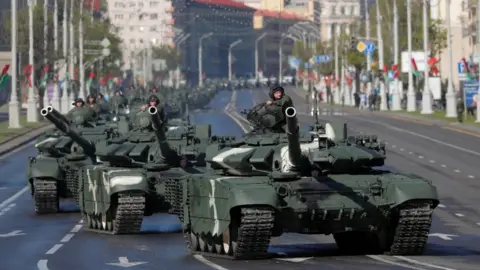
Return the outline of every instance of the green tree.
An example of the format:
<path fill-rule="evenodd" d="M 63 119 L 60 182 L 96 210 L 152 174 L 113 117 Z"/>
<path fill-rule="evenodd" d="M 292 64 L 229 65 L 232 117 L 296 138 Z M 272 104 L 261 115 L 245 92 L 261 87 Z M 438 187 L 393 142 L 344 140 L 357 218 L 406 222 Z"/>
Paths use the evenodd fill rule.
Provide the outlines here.
<path fill-rule="evenodd" d="M 63 58 L 62 48 L 63 46 L 63 23 L 68 23 L 63 21 L 63 0 L 59 0 L 59 18 L 58 35 L 59 51 L 57 56 L 54 51 L 53 14 L 52 9 L 48 13 L 48 32 L 44 34 L 44 19 L 43 0 L 39 0 L 37 4 L 34 8 L 33 26 L 34 36 L 34 59 L 36 64 L 35 69 L 38 71 L 44 62 L 44 56 L 46 56 L 49 62 L 53 62 L 54 60 Z M 117 60 L 122 59 L 122 53 L 120 49 L 121 39 L 118 34 L 116 28 L 111 25 L 109 21 L 104 21 L 94 20 L 92 23 L 90 19 L 91 13 L 85 12 L 82 19 L 80 17 L 80 1 L 74 1 L 75 5 L 74 9 L 76 12 L 72 15 L 75 34 L 75 51 L 78 51 L 78 41 L 79 33 L 78 24 L 81 19 L 84 21 L 84 29 L 83 36 L 85 41 L 100 40 L 106 37 L 110 40 L 111 44 L 109 48 L 111 52 L 109 56 L 103 59 L 103 66 L 110 68 L 105 68 L 104 72 L 118 71 L 118 66 L 114 64 Z M 18 52 L 23 53 L 24 56 L 28 55 L 29 43 L 29 24 L 28 7 L 18 10 L 18 21 L 17 25 L 18 29 Z M 11 17 L 6 15 L 4 25 L 5 29 L 8 33 L 11 32 Z M 101 46 L 96 46 L 84 45 L 84 49 L 97 50 L 103 49 Z M 99 56 L 84 55 L 84 61 L 90 61 Z M 45 52 L 43 45 L 46 36 L 49 44 Z M 22 66 L 28 64 L 28 57 L 23 56 Z M 39 76 L 39 71 L 36 75 Z"/>
<path fill-rule="evenodd" d="M 379 1 L 379 8 L 382 15 L 382 34 L 384 46 L 385 63 L 389 64 L 393 63 L 393 50 L 394 46 L 393 33 L 393 1 Z M 413 1 L 412 6 L 412 47 L 414 51 L 423 51 L 423 7 L 421 1 Z M 431 55 L 438 55 L 447 47 L 446 39 L 447 41 L 446 29 L 442 27 L 439 21 L 429 19 L 429 25 L 428 29 L 429 35 L 429 46 L 431 51 Z M 406 51 L 408 48 L 408 40 L 407 29 L 408 31 L 406 0 L 397 0 L 399 23 L 398 21 L 399 39 L 399 47 L 400 51 Z M 370 7 L 370 14 L 371 38 L 377 38 L 377 22 L 376 5 Z M 352 26 L 358 29 L 358 36 L 366 38 L 365 21 L 359 21 Z"/>
<path fill-rule="evenodd" d="M 172 70 L 176 69 L 179 65 L 181 65 L 182 60 L 182 56 L 180 50 L 177 49 L 177 48 L 166 45 L 161 45 L 153 48 L 152 53 L 153 51 L 153 58 L 156 59 L 161 59 L 165 60 L 167 70 Z"/>

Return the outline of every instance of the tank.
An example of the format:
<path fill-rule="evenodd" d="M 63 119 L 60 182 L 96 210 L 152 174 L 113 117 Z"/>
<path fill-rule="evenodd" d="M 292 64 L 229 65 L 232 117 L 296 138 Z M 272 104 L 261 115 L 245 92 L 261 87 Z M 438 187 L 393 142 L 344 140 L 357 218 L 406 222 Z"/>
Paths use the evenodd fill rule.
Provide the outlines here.
<path fill-rule="evenodd" d="M 80 200 L 81 211 L 86 218 L 87 229 L 96 232 L 112 234 L 134 234 L 140 232 L 143 217 L 170 210 L 175 202 L 167 199 L 165 188 L 167 181 L 177 182 L 191 174 L 202 174 L 206 147 L 200 145 L 201 140 L 190 130 L 186 133 L 175 133 L 168 131 L 162 116 L 157 108 L 151 106 L 148 111 L 138 114 L 135 120 L 134 127 L 127 136 L 108 141 L 106 145 L 96 150 L 95 154 L 99 163 L 85 166 L 81 171 Z"/>
<path fill-rule="evenodd" d="M 115 135 L 113 129 L 107 126 L 92 127 L 84 124 L 84 122 L 77 122 L 75 126 L 67 118 L 51 107 L 48 107 L 41 110 L 41 115 L 54 124 L 57 129 L 46 134 L 38 139 L 35 145 L 38 152 L 37 156 L 29 158 L 27 172 L 27 177 L 31 190 L 35 205 L 35 212 L 39 214 L 55 213 L 60 211 L 60 199 L 67 199 L 74 198 L 78 204 L 78 168 L 92 163 L 92 155 L 95 151 L 95 143 Z M 76 121 L 83 117 L 76 115 Z M 88 115 L 84 115 L 87 117 L 84 120 L 88 119 Z"/>
<path fill-rule="evenodd" d="M 187 244 L 190 252 L 233 259 L 256 259 L 268 257 L 268 248 L 272 237 L 276 237 L 288 232 L 292 233 L 333 235 L 339 248 L 344 251 L 363 253 L 387 253 L 397 255 L 415 255 L 422 254 L 426 244 L 432 220 L 432 212 L 439 202 L 437 191 L 431 182 L 416 176 L 396 173 L 380 169 L 386 158 L 385 153 L 381 151 L 382 145 L 376 138 L 363 139 L 349 138 L 346 133 L 346 125 L 325 124 L 322 128 L 317 127 L 312 134 L 300 134 L 295 109 L 291 107 L 285 111 L 286 118 L 285 133 L 259 133 L 247 134 L 242 142 L 212 144 L 207 149 L 207 170 L 203 176 L 193 176 L 182 181 L 182 217 Z"/>

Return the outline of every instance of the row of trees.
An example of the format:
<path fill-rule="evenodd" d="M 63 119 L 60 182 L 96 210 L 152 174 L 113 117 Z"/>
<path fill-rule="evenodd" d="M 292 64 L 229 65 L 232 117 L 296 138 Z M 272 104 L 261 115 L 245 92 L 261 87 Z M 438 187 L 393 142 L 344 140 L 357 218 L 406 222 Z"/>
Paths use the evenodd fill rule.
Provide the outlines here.
<path fill-rule="evenodd" d="M 364 19 L 351 24 L 350 29 L 350 35 L 343 32 L 338 39 L 339 47 L 339 54 L 345 52 L 347 64 L 352 65 L 359 69 L 366 67 L 366 56 L 362 53 L 358 52 L 355 48 L 351 48 L 351 38 L 354 37 L 358 40 L 362 40 L 367 36 Z M 384 46 L 384 61 L 389 67 L 394 63 L 393 10 L 392 1 L 379 1 L 382 22 L 381 27 Z M 292 55 L 306 62 L 314 55 L 334 55 L 334 40 L 327 42 L 323 42 L 316 44 L 313 48 L 299 41 L 295 43 Z M 429 29 L 428 27 L 430 52 L 433 57 L 441 54 L 442 50 L 446 48 L 447 44 L 447 37 L 446 30 L 439 21 L 429 19 Z M 421 1 L 415 1 L 412 5 L 412 47 L 414 51 L 423 51 L 423 23 L 422 6 Z M 397 0 L 399 20 L 398 26 L 399 32 L 399 46 L 400 52 L 408 50 L 407 27 L 407 17 L 406 0 Z M 375 4 L 370 7 L 370 35 L 373 39 L 377 37 L 377 17 Z M 334 59 L 330 62 L 321 64 L 316 67 L 321 74 L 330 74 L 334 73 Z M 373 59 L 378 59 L 378 47 L 373 55 Z M 378 65 L 371 68 L 378 71 Z M 303 65 L 300 70 L 303 71 Z"/>
<path fill-rule="evenodd" d="M 63 18 L 63 0 L 59 0 L 58 33 L 58 37 L 59 51 L 54 51 L 54 12 L 52 8 L 48 9 L 47 18 L 44 17 L 44 8 L 43 1 L 40 0 L 34 8 L 33 15 L 34 53 L 35 68 L 38 72 L 46 62 L 52 64 L 55 60 L 64 59 L 63 50 L 63 24 L 66 23 L 69 31 L 68 21 Z M 122 40 L 118 34 L 118 30 L 107 20 L 91 19 L 92 14 L 86 11 L 81 18 L 80 13 L 80 1 L 74 3 L 74 14 L 72 14 L 75 40 L 75 56 L 78 52 L 79 30 L 79 22 L 83 19 L 84 25 L 83 37 L 85 41 L 101 41 L 104 37 L 108 38 L 111 43 L 110 48 L 111 54 L 103 60 L 104 67 L 109 67 L 101 72 L 107 73 L 112 72 L 118 73 L 121 66 L 115 65 L 115 60 L 122 60 L 122 52 L 120 46 Z M 17 50 L 22 56 L 20 66 L 28 65 L 29 36 L 29 17 L 28 6 L 18 11 L 17 30 L 18 28 L 17 39 L 18 43 Z M 6 16 L 5 20 L 3 23 L 6 33 L 11 33 L 11 26 L 12 24 L 10 16 Z M 84 54 L 84 62 L 91 61 L 99 56 Z M 85 45 L 83 49 L 97 50 L 101 50 L 102 46 L 91 46 Z M 47 32 L 44 32 L 44 24 L 45 18 L 48 24 Z M 48 42 L 46 50 L 44 48 L 44 44 L 45 38 Z M 39 71 L 36 75 L 39 76 Z"/>

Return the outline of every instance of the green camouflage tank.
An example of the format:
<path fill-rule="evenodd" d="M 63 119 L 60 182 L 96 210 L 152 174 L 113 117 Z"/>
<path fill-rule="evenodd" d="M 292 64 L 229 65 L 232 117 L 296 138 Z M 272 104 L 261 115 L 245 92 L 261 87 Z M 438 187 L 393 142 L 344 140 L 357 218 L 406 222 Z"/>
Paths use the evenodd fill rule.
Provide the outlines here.
<path fill-rule="evenodd" d="M 98 162 L 84 167 L 80 174 L 80 206 L 82 214 L 86 217 L 87 229 L 99 232 L 114 234 L 131 234 L 140 232 L 143 217 L 160 212 L 166 212 L 171 206 L 177 204 L 165 192 L 165 186 L 168 181 L 178 181 L 191 174 L 201 174 L 203 170 L 206 145 L 202 145 L 202 139 L 211 137 L 209 125 L 194 126 L 185 132 L 176 131 L 168 131 L 159 110 L 151 106 L 148 110 L 137 114 L 133 128 L 127 136 L 110 140 L 104 145 L 96 149 L 95 154 Z"/>
<path fill-rule="evenodd" d="M 192 175 L 182 181 L 182 193 L 177 196 L 183 198 L 182 215 L 188 247 L 194 253 L 238 259 L 253 259 L 266 257 L 271 238 L 286 232 L 306 234 L 333 234 L 338 246 L 343 250 L 365 253 L 373 252 L 400 255 L 421 255 L 426 245 L 432 219 L 432 212 L 439 202 L 437 191 L 431 182 L 416 176 L 390 172 L 376 168 L 383 165 L 386 158 L 383 145 L 374 138 L 348 138 L 344 124 L 337 129 L 332 125 L 318 126 L 312 131 L 316 134 L 300 136 L 295 109 L 291 107 L 286 110 L 286 133 L 255 133 L 246 134 L 243 142 L 212 144 L 207 149 L 208 169 L 204 175 Z"/>
<path fill-rule="evenodd" d="M 78 204 L 78 169 L 84 165 L 93 163 L 90 156 L 93 150 L 93 145 L 109 138 L 116 136 L 115 128 L 105 124 L 96 126 L 96 123 L 90 122 L 91 118 L 91 113 L 88 108 L 77 110 L 69 115 L 72 119 L 71 121 L 50 106 L 41 110 L 41 115 L 54 124 L 57 129 L 50 132 L 38 138 L 35 146 L 38 152 L 37 156 L 30 158 L 27 170 L 27 177 L 31 190 L 35 205 L 35 212 L 38 214 L 55 213 L 59 211 L 60 202 L 60 198 L 75 198 Z"/>

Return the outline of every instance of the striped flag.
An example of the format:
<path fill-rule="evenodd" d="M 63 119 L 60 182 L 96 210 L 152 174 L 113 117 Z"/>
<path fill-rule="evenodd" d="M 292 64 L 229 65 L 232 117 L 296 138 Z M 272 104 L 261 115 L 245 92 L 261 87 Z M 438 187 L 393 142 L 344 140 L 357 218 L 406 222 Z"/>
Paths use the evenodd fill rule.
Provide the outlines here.
<path fill-rule="evenodd" d="M 7 64 L 3 67 L 0 79 L 0 88 L 4 86 L 8 81 L 10 77 L 10 75 L 8 73 L 10 65 L 8 64 Z"/>
<path fill-rule="evenodd" d="M 421 76 L 421 74 L 418 70 L 415 59 L 413 58 L 411 58 L 412 72 L 414 76 L 419 77 Z"/>

